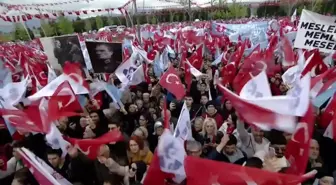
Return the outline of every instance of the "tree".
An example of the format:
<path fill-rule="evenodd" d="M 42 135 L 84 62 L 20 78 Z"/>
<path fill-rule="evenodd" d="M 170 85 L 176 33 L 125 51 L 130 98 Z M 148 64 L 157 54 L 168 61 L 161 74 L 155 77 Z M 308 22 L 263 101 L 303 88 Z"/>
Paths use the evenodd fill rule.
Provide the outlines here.
<path fill-rule="evenodd" d="M 303 0 L 281 0 L 280 2 L 280 6 L 282 7 L 285 12 L 287 16 L 291 16 L 292 12 L 294 11 L 293 8 L 297 6 L 299 4 L 301 4 L 299 3 L 305 1 Z"/>
<path fill-rule="evenodd" d="M 322 13 L 323 2 L 324 4 L 323 0 L 314 0 L 316 1 L 311 1 L 310 3 L 309 10 L 314 11 L 312 12 Z"/>
<path fill-rule="evenodd" d="M 185 13 L 183 13 L 183 21 L 187 21 L 187 17 Z"/>
<path fill-rule="evenodd" d="M 116 24 L 113 18 L 114 17 L 109 16 L 107 19 L 107 25 L 110 26 Z"/>
<path fill-rule="evenodd" d="M 169 11 L 169 17 L 170 21 L 169 19 L 170 22 L 174 22 L 174 13 L 171 11 Z"/>
<path fill-rule="evenodd" d="M 82 20 L 78 17 L 76 21 L 73 21 L 73 24 L 74 30 L 76 33 L 80 33 L 84 31 L 85 29 L 85 25 L 84 20 Z"/>
<path fill-rule="evenodd" d="M 155 16 L 152 16 L 151 23 L 152 24 L 157 24 L 157 20 Z"/>
<path fill-rule="evenodd" d="M 58 30 L 61 35 L 72 34 L 74 33 L 74 30 L 72 22 L 67 19 L 68 18 L 63 17 L 59 17 L 57 25 L 58 29 Z"/>
<path fill-rule="evenodd" d="M 44 34 L 40 34 L 44 37 L 49 37 L 54 36 L 55 32 L 55 28 L 54 28 L 46 21 L 42 19 L 41 20 L 41 25 L 42 33 Z"/>
<path fill-rule="evenodd" d="M 95 18 L 96 24 L 97 29 L 101 29 L 100 28 L 104 27 L 103 21 L 101 17 L 99 16 L 98 16 Z"/>
<path fill-rule="evenodd" d="M 89 19 L 85 19 L 84 24 L 85 22 L 85 31 L 87 31 L 87 32 L 92 30 L 92 28 L 91 21 Z"/>
<path fill-rule="evenodd" d="M 27 31 L 21 23 L 16 23 L 15 26 L 15 30 L 13 34 L 14 34 L 13 36 L 15 40 L 19 40 L 26 41 L 31 39 L 28 34 Z"/>
<path fill-rule="evenodd" d="M 232 4 L 228 6 L 230 14 L 231 14 L 231 17 L 229 18 L 237 18 L 246 17 L 247 15 L 247 6 L 241 5 L 240 3 L 236 3 L 236 0 L 233 0 L 233 3 Z"/>

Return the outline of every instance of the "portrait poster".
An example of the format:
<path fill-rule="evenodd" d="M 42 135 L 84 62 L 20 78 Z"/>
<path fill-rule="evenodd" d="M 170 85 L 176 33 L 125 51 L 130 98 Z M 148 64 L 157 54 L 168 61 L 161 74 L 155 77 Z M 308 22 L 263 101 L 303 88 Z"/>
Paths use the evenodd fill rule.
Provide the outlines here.
<path fill-rule="evenodd" d="M 115 71 L 122 62 L 122 43 L 118 43 L 98 42 L 91 42 L 87 41 L 86 44 L 87 49 L 89 54 L 92 65 L 92 66 L 94 73 L 114 73 Z"/>
<path fill-rule="evenodd" d="M 51 66 L 55 69 L 61 70 L 66 62 L 76 63 L 80 63 L 83 68 L 86 69 L 84 58 L 78 36 L 76 35 L 64 35 L 66 36 L 40 38 L 40 40 L 44 51 L 48 57 L 48 60 Z"/>

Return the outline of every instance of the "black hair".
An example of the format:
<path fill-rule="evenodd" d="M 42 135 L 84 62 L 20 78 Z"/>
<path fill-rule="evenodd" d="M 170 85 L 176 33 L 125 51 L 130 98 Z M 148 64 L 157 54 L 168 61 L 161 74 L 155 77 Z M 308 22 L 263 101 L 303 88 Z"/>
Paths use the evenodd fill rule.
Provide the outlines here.
<path fill-rule="evenodd" d="M 148 122 L 150 119 L 150 114 L 148 112 L 145 112 L 141 113 L 142 114 L 138 117 L 140 118 L 140 116 L 143 116 Z"/>
<path fill-rule="evenodd" d="M 232 122 L 236 127 L 238 118 L 237 115 L 235 113 L 231 113 L 230 115 L 232 120 Z"/>
<path fill-rule="evenodd" d="M 216 143 L 219 144 L 220 143 L 222 138 L 224 135 L 224 133 L 220 131 L 218 131 L 216 135 Z"/>
<path fill-rule="evenodd" d="M 260 158 L 256 157 L 252 157 L 248 159 L 247 158 L 245 165 L 245 166 L 250 167 L 262 169 L 263 167 L 263 162 Z"/>
<path fill-rule="evenodd" d="M 287 145 L 287 141 L 284 135 L 279 133 L 277 134 L 275 134 L 271 136 L 270 141 L 271 145 Z"/>
<path fill-rule="evenodd" d="M 317 168 L 315 168 L 317 171 L 316 178 L 320 179 L 327 176 L 329 177 L 333 177 L 332 173 L 326 169 L 321 167 Z"/>
<path fill-rule="evenodd" d="M 14 148 L 18 148 L 25 147 L 24 142 L 22 141 L 13 141 L 12 147 Z"/>
<path fill-rule="evenodd" d="M 146 163 L 143 162 L 143 161 L 139 161 L 135 163 L 137 167 L 136 175 L 137 177 L 136 176 L 137 180 L 136 178 L 137 181 L 141 181 L 144 175 L 147 170 L 147 166 Z"/>
<path fill-rule="evenodd" d="M 118 116 L 115 116 L 111 117 L 108 121 L 108 126 L 110 124 L 114 124 L 118 127 L 122 126 L 121 125 L 121 120 Z"/>
<path fill-rule="evenodd" d="M 209 98 L 208 94 L 202 94 L 201 97 L 204 96 L 208 98 L 209 100 Z"/>
<path fill-rule="evenodd" d="M 233 135 L 231 134 L 229 137 L 229 141 L 225 144 L 228 145 L 237 145 L 237 138 Z"/>
<path fill-rule="evenodd" d="M 54 154 L 59 156 L 60 158 L 62 155 L 62 150 L 60 149 L 56 149 L 48 148 L 47 151 L 47 155 L 53 155 Z"/>

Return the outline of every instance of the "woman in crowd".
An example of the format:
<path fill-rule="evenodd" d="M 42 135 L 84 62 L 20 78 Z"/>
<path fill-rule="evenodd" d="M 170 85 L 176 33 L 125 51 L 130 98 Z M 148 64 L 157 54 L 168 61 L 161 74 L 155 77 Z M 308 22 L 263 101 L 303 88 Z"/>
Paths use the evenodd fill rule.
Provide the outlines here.
<path fill-rule="evenodd" d="M 145 146 L 144 140 L 137 136 L 132 136 L 129 142 L 129 149 L 128 153 L 129 163 L 133 163 L 135 162 L 142 161 L 149 165 L 152 159 L 153 155 L 153 153 L 149 150 L 148 146 Z"/>
<path fill-rule="evenodd" d="M 232 106 L 237 102 L 229 101 L 215 85 L 230 78 L 222 71 L 227 69 L 227 63 L 231 63 L 243 42 L 227 44 L 230 51 L 225 53 L 224 61 L 215 65 L 211 64 L 214 53 L 205 50 L 207 56 L 199 70 L 203 74 L 196 77 L 188 73 L 184 61 L 180 62 L 178 56 L 171 63 L 187 92 L 183 100 L 178 100 L 172 92 L 168 92 L 157 74 L 164 72 L 154 66 L 157 61 L 147 64 L 144 76 L 144 82 L 134 86 L 118 80 L 116 74 L 110 75 L 107 83 L 115 87 L 117 92 L 108 92 L 103 90 L 93 97 L 91 94 L 94 88 L 90 88 L 90 94 L 77 93 L 77 89 L 81 84 L 70 84 L 74 91 L 84 111 L 75 116 L 61 116 L 55 122 L 61 137 L 65 138 L 69 146 L 58 149 L 48 146 L 45 140 L 45 134 L 20 130 L 21 138 L 14 142 L 1 138 L 11 138 L 11 134 L 6 129 L 2 129 L 0 121 L 0 185 L 33 185 L 37 184 L 18 152 L 21 147 L 25 147 L 48 164 L 53 170 L 74 184 L 78 183 L 84 185 L 132 185 L 141 184 L 155 158 L 154 154 L 165 128 L 167 119 L 169 129 L 173 133 L 178 124 L 182 124 L 182 119 L 191 125 L 193 140 L 184 141 L 184 145 L 187 155 L 221 162 L 220 164 L 230 163 L 279 173 L 283 173 L 292 163 L 291 159 L 286 158 L 287 146 L 294 139 L 292 133 L 276 132 L 261 129 L 260 124 L 251 123 L 251 120 L 241 120 L 243 114 Z M 323 133 L 331 120 L 327 122 L 323 119 L 318 119 L 316 127 L 321 129 L 314 129 L 314 136 L 310 143 L 309 160 L 306 171 L 318 170 L 317 178 L 303 183 L 312 184 L 315 179 L 316 185 L 330 185 L 334 183 L 334 179 L 332 175 L 336 168 L 336 151 L 335 142 L 331 139 L 324 137 Z M 288 89 L 287 85 L 282 79 L 282 75 L 277 71 L 273 74 L 268 74 L 271 70 L 267 69 L 268 80 L 273 95 L 285 95 Z M 90 77 L 82 84 L 91 86 L 95 85 L 102 80 L 94 76 Z M 183 117 L 178 121 L 184 102 L 190 115 L 189 120 Z M 121 139 L 116 141 L 106 140 L 106 136 L 112 132 L 119 133 Z M 11 155 L 4 155 L 1 150 L 3 145 L 10 146 L 13 150 Z M 224 85 L 231 90 L 236 90 L 235 86 L 241 82 L 234 81 Z M 316 113 L 315 118 L 321 117 L 325 109 L 322 105 Z M 177 86 L 179 82 L 174 83 L 174 77 L 170 76 L 166 82 Z M 135 63 L 142 64 L 142 57 L 138 56 Z M 31 105 L 20 104 L 20 111 Z M 167 179 L 165 183 L 170 184 L 171 179 Z M 97 143 L 104 143 L 97 146 L 93 146 Z M 224 44 L 223 51 L 228 48 Z M 233 73 L 240 72 L 238 68 Z M 84 143 L 89 146 L 79 146 Z M 60 145 L 59 140 L 54 141 Z M 115 101 L 120 98 L 120 102 Z M 14 133 L 12 137 L 16 139 Z"/>
<path fill-rule="evenodd" d="M 208 155 L 209 152 L 213 150 L 216 146 L 217 125 L 215 120 L 212 118 L 207 118 L 204 120 L 202 132 L 203 140 L 203 151 L 204 155 Z"/>

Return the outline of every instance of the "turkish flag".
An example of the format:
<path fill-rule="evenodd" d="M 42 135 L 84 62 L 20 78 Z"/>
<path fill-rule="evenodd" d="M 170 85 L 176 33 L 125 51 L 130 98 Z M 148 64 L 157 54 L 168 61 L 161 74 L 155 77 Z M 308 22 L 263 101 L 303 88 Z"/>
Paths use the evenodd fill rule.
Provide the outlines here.
<path fill-rule="evenodd" d="M 319 124 L 324 128 L 327 128 L 330 123 L 333 119 L 335 112 L 334 110 L 336 110 L 336 95 L 335 93 L 331 100 L 329 104 L 327 105 L 325 109 L 322 113 L 321 116 L 321 120 Z"/>
<path fill-rule="evenodd" d="M 197 69 L 200 70 L 202 68 L 203 62 L 203 44 L 201 44 L 192 54 L 188 59 L 188 60 L 192 66 L 193 66 Z"/>
<path fill-rule="evenodd" d="M 224 66 L 221 72 L 222 74 L 222 84 L 226 85 L 227 84 L 231 84 L 233 81 L 236 75 L 237 68 L 235 67 L 235 63 L 233 62 L 228 63 L 230 64 L 225 65 L 225 68 Z"/>
<path fill-rule="evenodd" d="M 78 113 L 83 111 L 81 106 L 79 102 L 76 97 L 75 93 L 73 91 L 69 82 L 67 81 L 63 81 L 57 88 L 54 93 L 50 98 L 49 102 L 48 103 L 48 117 L 49 121 L 53 121 L 58 119 L 59 118 L 64 116 L 68 117 L 71 116 L 78 115 Z"/>
<path fill-rule="evenodd" d="M 287 37 L 288 36 L 281 36 L 281 42 L 280 47 L 283 53 L 284 58 L 283 63 L 284 66 L 288 66 L 295 65 L 296 62 L 295 53 L 291 44 Z"/>
<path fill-rule="evenodd" d="M 241 60 L 243 56 L 245 49 L 245 43 L 243 43 L 242 45 L 241 43 L 241 47 L 240 45 L 237 50 L 230 56 L 230 63 L 233 62 L 236 68 L 238 68 L 241 62 Z"/>
<path fill-rule="evenodd" d="M 314 125 L 314 116 L 313 109 L 312 105 L 310 105 L 305 115 L 300 120 L 296 128 L 296 130 L 292 137 L 292 138 L 288 143 L 286 147 L 286 159 L 288 159 L 290 166 L 286 172 L 287 173 L 297 175 L 301 175 L 305 173 L 305 172 L 309 157 L 310 143 L 311 138 L 313 133 Z"/>
<path fill-rule="evenodd" d="M 301 73 L 302 78 L 305 75 L 310 72 L 311 76 L 313 77 L 319 74 L 321 74 L 328 70 L 328 66 L 324 63 L 320 54 L 318 50 L 316 49 L 315 51 L 314 49 L 312 55 L 309 56 L 310 59 L 310 57 L 312 58 L 308 61 L 305 62 L 309 62 L 305 65 L 305 67 Z"/>
<path fill-rule="evenodd" d="M 184 67 L 185 72 L 184 77 L 185 82 L 187 85 L 187 91 L 189 92 L 191 87 L 192 81 L 192 75 L 190 69 L 190 64 L 189 66 L 185 60 L 181 62 Z"/>
<path fill-rule="evenodd" d="M 66 62 L 64 66 L 63 67 L 63 73 L 70 77 L 76 82 L 83 86 L 87 89 L 89 89 L 89 85 L 88 84 L 84 78 L 84 75 L 81 68 L 81 64 L 77 63 L 74 63 Z"/>
<path fill-rule="evenodd" d="M 247 57 L 244 58 L 253 58 L 251 57 L 261 58 L 262 56 L 261 47 L 260 49 L 260 44 L 258 44 Z"/>
<path fill-rule="evenodd" d="M 26 131 L 27 132 L 31 132 L 48 133 L 50 126 L 45 126 L 42 122 L 40 111 L 38 106 L 29 106 L 27 109 L 23 110 L 0 109 L 0 114 L 11 123 L 13 127 L 14 127 L 18 130 Z"/>
<path fill-rule="evenodd" d="M 185 169 L 187 177 L 187 185 L 202 185 L 223 184 L 246 185 L 256 185 L 254 184 L 263 185 L 272 185 L 279 184 L 292 185 L 296 185 L 310 177 L 285 174 L 270 172 L 262 169 L 246 167 L 238 165 L 210 160 L 187 156 L 185 160 Z M 202 170 L 194 167 L 201 167 Z"/>
<path fill-rule="evenodd" d="M 218 86 L 219 88 L 223 94 L 224 97 L 229 100 L 232 104 L 232 105 L 241 117 L 242 119 L 248 123 L 261 123 L 265 124 L 265 126 L 272 128 L 277 128 L 277 125 L 288 125 L 294 122 L 294 117 L 292 116 L 283 115 L 264 108 L 251 103 L 245 100 L 240 98 L 240 97 L 221 85 L 219 83 Z"/>
<path fill-rule="evenodd" d="M 120 141 L 124 139 L 121 133 L 122 132 L 115 130 L 117 131 L 110 131 L 100 137 L 93 139 L 78 139 L 74 138 L 66 137 L 64 139 L 71 143 L 71 144 L 79 150 L 84 154 L 88 156 L 89 158 L 93 160 L 96 159 L 98 150 L 101 145 L 105 144 L 112 143 Z"/>
<path fill-rule="evenodd" d="M 185 95 L 185 90 L 180 79 L 177 74 L 176 70 L 175 70 L 172 65 L 162 76 L 160 79 L 159 83 L 162 87 L 166 89 L 173 94 L 174 94 L 177 100 L 181 100 Z"/>

